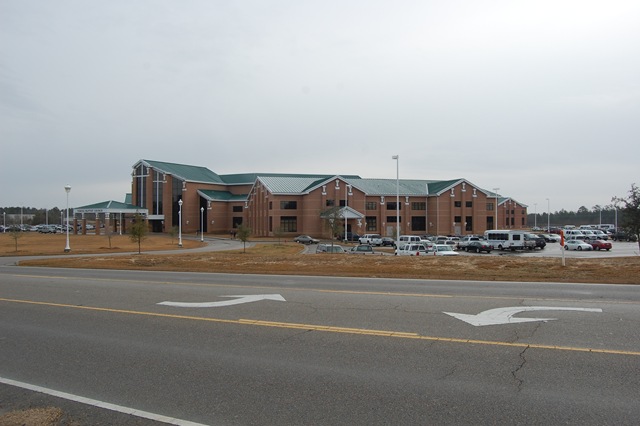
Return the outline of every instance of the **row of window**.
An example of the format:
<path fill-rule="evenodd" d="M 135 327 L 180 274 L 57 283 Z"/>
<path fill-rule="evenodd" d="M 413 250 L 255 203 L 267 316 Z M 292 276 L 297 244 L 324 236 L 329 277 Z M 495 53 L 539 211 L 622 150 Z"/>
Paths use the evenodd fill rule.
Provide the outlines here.
<path fill-rule="evenodd" d="M 280 201 L 280 209 L 287 210 L 297 210 L 297 201 Z M 411 209 L 415 211 L 426 211 L 426 202 L 411 202 Z M 386 210 L 402 210 L 402 203 L 390 202 L 386 202 Z M 365 210 L 377 210 L 378 202 L 365 202 Z M 335 206 L 335 200 L 331 199 L 326 199 L 326 207 L 331 207 Z M 465 201 L 465 207 L 469 208 L 473 207 L 473 201 Z M 458 208 L 462 207 L 462 201 L 455 201 L 453 206 Z M 493 211 L 493 203 L 487 203 L 487 211 Z M 345 200 L 340 200 L 339 204 L 342 208 L 345 206 Z M 272 209 L 272 204 L 270 201 L 269 208 Z"/>

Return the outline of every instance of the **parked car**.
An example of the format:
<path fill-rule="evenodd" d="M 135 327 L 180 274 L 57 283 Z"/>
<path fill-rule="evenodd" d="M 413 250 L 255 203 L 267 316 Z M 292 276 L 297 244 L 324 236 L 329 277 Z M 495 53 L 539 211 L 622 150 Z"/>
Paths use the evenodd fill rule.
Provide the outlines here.
<path fill-rule="evenodd" d="M 345 253 L 345 251 L 343 247 L 339 245 L 323 244 L 318 244 L 316 248 L 316 253 L 334 253 L 332 254 L 341 253 Z"/>
<path fill-rule="evenodd" d="M 295 237 L 293 241 L 298 243 L 305 244 L 315 244 L 319 243 L 319 240 L 313 238 L 307 235 L 302 235 Z"/>
<path fill-rule="evenodd" d="M 475 241 L 468 242 L 464 249 L 468 252 L 473 252 L 478 253 L 484 251 L 484 252 L 489 253 L 493 250 L 493 246 L 490 245 L 490 244 L 485 241 L 477 240 L 473 240 Z"/>
<path fill-rule="evenodd" d="M 375 253 L 372 246 L 367 244 L 361 244 L 350 249 L 347 253 L 352 254 L 373 254 Z"/>
<path fill-rule="evenodd" d="M 387 237 L 382 237 L 382 244 L 380 244 L 384 247 L 395 247 L 395 241 L 393 238 Z"/>
<path fill-rule="evenodd" d="M 542 250 L 546 247 L 546 241 L 544 237 L 540 237 L 539 235 L 535 234 L 525 234 L 525 241 L 531 241 L 534 243 L 532 246 L 528 246 L 529 249 L 533 249 L 538 248 Z"/>
<path fill-rule="evenodd" d="M 57 233 L 57 229 L 55 226 L 51 225 L 43 225 L 38 228 L 38 232 L 41 233 Z"/>
<path fill-rule="evenodd" d="M 458 249 L 461 250 L 465 250 L 471 241 L 479 241 L 482 239 L 478 236 L 463 236 L 458 242 Z"/>
<path fill-rule="evenodd" d="M 633 241 L 633 242 L 637 241 L 637 239 L 635 235 L 631 233 L 627 232 L 623 230 L 617 230 L 617 231 L 613 233 L 612 238 L 614 241 L 625 241 L 629 242 Z"/>
<path fill-rule="evenodd" d="M 591 245 L 594 250 L 607 250 L 607 251 L 611 250 L 612 246 L 610 242 L 602 240 L 590 240 L 588 243 Z"/>
<path fill-rule="evenodd" d="M 573 239 L 569 240 L 565 241 L 564 249 L 567 250 L 576 250 L 580 251 L 583 250 L 590 251 L 588 250 L 593 250 L 593 248 L 590 244 L 578 239 Z"/>
<path fill-rule="evenodd" d="M 549 243 L 556 242 L 560 242 L 561 238 L 560 235 L 556 234 L 537 234 L 541 237 L 544 238 L 545 242 Z"/>
<path fill-rule="evenodd" d="M 431 250 L 430 250 L 434 255 L 441 256 L 450 256 L 459 255 L 459 253 L 455 251 L 451 245 L 443 244 L 435 244 Z"/>
<path fill-rule="evenodd" d="M 346 233 L 346 239 L 344 233 L 340 234 L 336 239 L 342 241 L 351 241 L 355 242 L 360 240 L 360 235 L 355 233 L 349 232 Z"/>
<path fill-rule="evenodd" d="M 362 244 L 369 244 L 375 246 L 381 246 L 382 244 L 382 239 L 380 235 L 378 234 L 365 234 L 359 238 L 359 243 Z"/>
<path fill-rule="evenodd" d="M 427 247 L 421 243 L 407 243 L 401 247 L 396 250 L 395 254 L 398 255 L 412 256 L 427 255 L 428 251 Z"/>
<path fill-rule="evenodd" d="M 605 240 L 605 241 L 609 239 L 609 237 L 607 233 L 601 230 L 593 230 L 592 232 L 596 235 L 597 239 L 601 240 Z"/>

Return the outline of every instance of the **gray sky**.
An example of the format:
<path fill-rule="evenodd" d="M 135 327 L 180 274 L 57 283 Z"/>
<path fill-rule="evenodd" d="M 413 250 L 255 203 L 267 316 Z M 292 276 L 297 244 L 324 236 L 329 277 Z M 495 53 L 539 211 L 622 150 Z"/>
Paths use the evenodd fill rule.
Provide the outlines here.
<path fill-rule="evenodd" d="M 431 179 L 465 178 L 484 189 L 499 187 L 502 193 L 530 206 L 530 212 L 568 210 L 609 204 L 612 196 L 626 196 L 632 183 L 639 183 L 640 71 L 640 4 L 637 0 L 417 1 L 297 1 L 170 1 L 0 0 L 0 206 L 65 207 L 64 184 L 71 184 L 70 206 L 79 206 L 111 199 L 121 201 L 130 189 L 131 166 L 140 158 L 205 166 L 219 174 L 253 172 L 352 174 L 375 178 L 396 178 L 396 164 L 391 155 L 400 155 L 400 178 Z"/>

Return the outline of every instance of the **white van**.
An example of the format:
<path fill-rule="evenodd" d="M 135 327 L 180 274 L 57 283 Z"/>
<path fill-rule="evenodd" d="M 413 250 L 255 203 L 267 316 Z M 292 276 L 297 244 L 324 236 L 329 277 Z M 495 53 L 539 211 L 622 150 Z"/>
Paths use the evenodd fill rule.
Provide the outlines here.
<path fill-rule="evenodd" d="M 525 238 L 527 232 L 515 230 L 491 230 L 489 231 L 485 231 L 484 235 L 484 239 L 488 244 L 492 245 L 495 249 L 504 250 L 508 249 L 513 251 L 526 249 L 527 245 Z"/>
<path fill-rule="evenodd" d="M 401 247 L 408 243 L 421 243 L 421 239 L 420 236 L 412 235 L 400 235 L 399 240 L 398 244 L 400 248 Z"/>

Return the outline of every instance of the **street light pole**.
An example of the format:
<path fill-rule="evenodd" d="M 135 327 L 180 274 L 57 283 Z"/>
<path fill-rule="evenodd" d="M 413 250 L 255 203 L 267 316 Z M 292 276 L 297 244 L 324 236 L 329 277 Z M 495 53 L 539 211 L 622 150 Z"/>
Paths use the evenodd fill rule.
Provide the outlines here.
<path fill-rule="evenodd" d="M 550 199 L 548 198 L 546 198 L 548 205 L 548 221 L 547 232 L 550 232 Z"/>
<path fill-rule="evenodd" d="M 205 241 L 204 240 L 204 236 L 203 221 L 203 217 L 204 207 L 202 207 L 200 208 L 201 214 L 201 224 L 200 228 L 201 236 L 201 242 Z"/>
<path fill-rule="evenodd" d="M 70 250 L 69 231 L 69 195 L 71 188 L 72 187 L 68 184 L 64 187 L 67 195 L 66 196 L 66 245 L 64 251 L 68 253 L 71 249 Z"/>
<path fill-rule="evenodd" d="M 181 198 L 178 202 L 179 208 L 179 240 L 178 247 L 182 247 L 182 208 L 183 202 Z"/>
<path fill-rule="evenodd" d="M 501 188 L 493 188 L 495 196 L 496 201 L 495 202 L 495 218 L 494 229 L 497 230 L 498 228 L 498 195 L 497 191 Z"/>
<path fill-rule="evenodd" d="M 534 228 L 537 228 L 537 203 L 534 203 Z"/>
<path fill-rule="evenodd" d="M 399 199 L 399 155 L 393 155 L 392 159 L 396 160 L 397 169 L 396 178 L 396 248 L 399 249 L 400 237 L 400 222 L 399 215 L 400 217 L 399 210 L 400 206 Z"/>

